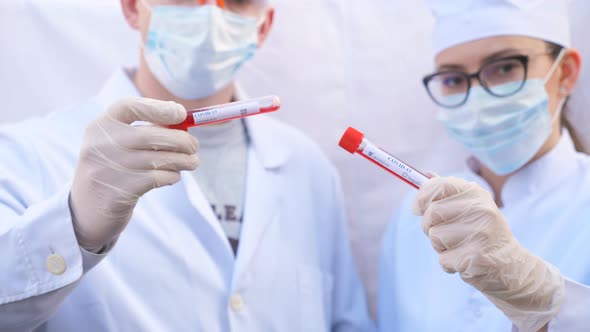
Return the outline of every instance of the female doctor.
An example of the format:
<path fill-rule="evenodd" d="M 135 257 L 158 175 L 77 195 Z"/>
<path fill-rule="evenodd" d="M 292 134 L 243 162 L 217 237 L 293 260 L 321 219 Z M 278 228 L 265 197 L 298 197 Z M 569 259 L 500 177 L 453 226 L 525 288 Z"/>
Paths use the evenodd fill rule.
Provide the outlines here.
<path fill-rule="evenodd" d="M 500 0 L 440 1 L 430 0 L 430 5 L 437 19 L 434 36 L 436 72 L 424 78 L 424 84 L 432 100 L 440 107 L 437 117 L 453 138 L 472 153 L 468 171 L 460 176 L 464 179 L 435 177 L 423 186 L 417 196 L 406 201 L 392 221 L 384 239 L 381 262 L 379 301 L 379 326 L 381 331 L 509 331 L 511 327 L 523 331 L 583 331 L 589 328 L 588 318 L 581 311 L 588 310 L 590 275 L 590 260 L 586 259 L 590 237 L 590 158 L 576 152 L 572 140 L 573 133 L 565 129 L 564 105 L 578 78 L 581 62 L 579 52 L 570 48 L 567 6 L 566 0 Z M 459 278 L 443 272 L 461 274 Z"/>

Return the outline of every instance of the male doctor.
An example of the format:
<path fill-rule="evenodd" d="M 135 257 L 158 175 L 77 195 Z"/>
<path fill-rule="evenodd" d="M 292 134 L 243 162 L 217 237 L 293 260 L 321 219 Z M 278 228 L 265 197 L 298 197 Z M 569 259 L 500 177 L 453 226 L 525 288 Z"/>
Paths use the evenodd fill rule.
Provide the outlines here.
<path fill-rule="evenodd" d="M 123 12 L 130 26 L 142 33 L 142 57 L 137 69 L 116 71 L 96 97 L 68 111 L 0 128 L 0 261 L 0 331 L 363 331 L 372 329 L 361 285 L 353 263 L 345 228 L 340 187 L 336 172 L 316 146 L 295 130 L 268 118 L 258 117 L 185 132 L 164 128 L 185 120 L 187 110 L 243 98 L 232 79 L 242 63 L 249 59 L 269 34 L 275 11 L 262 0 L 191 1 L 179 0 L 121 0 Z M 198 143 L 194 136 L 200 139 L 200 167 L 196 172 Z M 150 121 L 154 126 L 132 126 L 135 121 Z"/>

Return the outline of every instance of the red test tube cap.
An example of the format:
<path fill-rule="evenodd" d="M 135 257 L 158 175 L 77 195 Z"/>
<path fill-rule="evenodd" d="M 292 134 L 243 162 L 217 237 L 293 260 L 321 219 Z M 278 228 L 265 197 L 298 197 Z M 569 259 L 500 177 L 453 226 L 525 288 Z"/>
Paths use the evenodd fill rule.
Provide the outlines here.
<path fill-rule="evenodd" d="M 339 146 L 352 154 L 356 152 L 358 148 L 361 144 L 364 138 L 364 134 L 357 130 L 351 127 L 349 127 L 345 132 L 342 137 L 339 143 Z"/>

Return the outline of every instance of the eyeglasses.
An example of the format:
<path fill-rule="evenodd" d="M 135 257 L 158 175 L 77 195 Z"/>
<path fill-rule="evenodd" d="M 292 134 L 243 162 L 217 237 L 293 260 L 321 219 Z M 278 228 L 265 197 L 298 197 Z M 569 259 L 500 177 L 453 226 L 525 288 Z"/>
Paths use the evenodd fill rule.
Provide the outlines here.
<path fill-rule="evenodd" d="M 457 108 L 463 105 L 467 102 L 471 88 L 472 80 L 476 78 L 484 90 L 496 97 L 506 97 L 514 95 L 522 89 L 527 78 L 530 56 L 526 55 L 516 55 L 490 61 L 484 64 L 478 72 L 471 74 L 460 71 L 449 70 L 436 73 L 424 77 L 423 83 L 428 93 L 434 102 L 439 105 L 446 108 Z M 543 53 L 545 56 L 549 53 Z"/>

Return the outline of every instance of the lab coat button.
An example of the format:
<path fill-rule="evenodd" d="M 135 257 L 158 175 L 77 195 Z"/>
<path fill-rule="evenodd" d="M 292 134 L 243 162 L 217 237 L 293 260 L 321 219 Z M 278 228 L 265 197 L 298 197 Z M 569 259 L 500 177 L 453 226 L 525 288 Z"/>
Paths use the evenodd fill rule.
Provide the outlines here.
<path fill-rule="evenodd" d="M 238 312 L 242 310 L 244 308 L 245 304 L 245 303 L 242 296 L 238 294 L 234 294 L 231 298 L 230 302 L 230 306 L 231 308 L 234 312 Z"/>
<path fill-rule="evenodd" d="M 47 259 L 46 264 L 47 270 L 51 273 L 55 275 L 61 275 L 65 272 L 66 268 L 66 264 L 65 260 L 62 256 L 54 254 L 51 254 Z"/>

